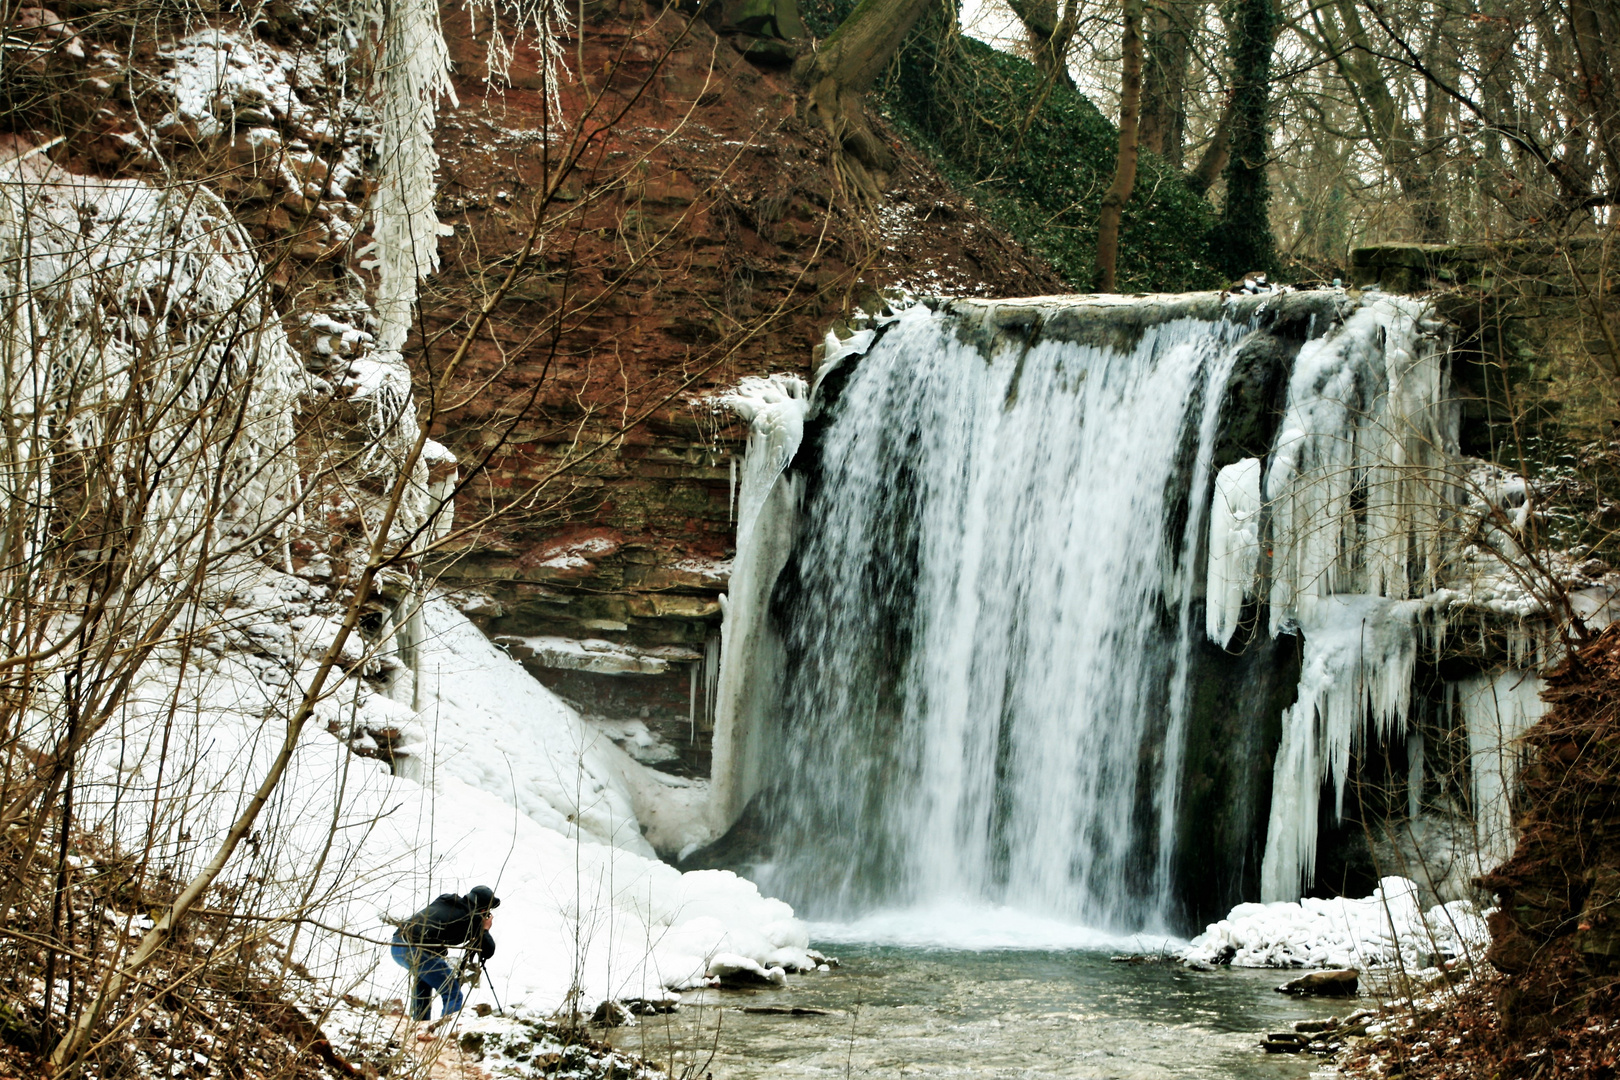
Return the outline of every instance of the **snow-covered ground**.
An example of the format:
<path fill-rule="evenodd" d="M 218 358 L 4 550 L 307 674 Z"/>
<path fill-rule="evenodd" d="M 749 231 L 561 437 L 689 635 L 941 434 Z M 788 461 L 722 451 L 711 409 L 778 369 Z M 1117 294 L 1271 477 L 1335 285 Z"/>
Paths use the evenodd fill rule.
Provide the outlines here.
<path fill-rule="evenodd" d="M 762 897 L 753 884 L 724 871 L 679 872 L 653 858 L 632 808 L 649 773 L 585 723 L 443 601 L 427 604 L 412 707 L 383 696 L 378 679 L 344 678 L 300 738 L 292 766 L 227 875 L 226 888 L 251 890 L 260 915 L 305 915 L 293 949 L 308 971 L 330 989 L 380 1003 L 405 996 L 405 974 L 387 958 L 388 920 L 403 918 L 438 894 L 488 883 L 502 899 L 493 930 L 499 948 L 486 973 L 502 1003 L 544 1014 L 573 999 L 587 1011 L 605 999 L 656 999 L 731 972 L 812 967 L 806 928 L 783 902 Z M 214 645 L 183 666 L 175 655 L 149 665 L 131 703 L 89 750 L 83 804 L 130 845 L 143 840 L 155 813 L 158 864 L 182 878 L 205 859 L 280 747 L 290 698 L 311 674 L 311 653 L 331 638 L 322 587 L 251 563 L 219 586 L 209 610 L 221 625 Z M 399 745 L 420 761 L 420 780 L 391 775 L 384 761 L 355 755 L 343 739 L 358 720 L 402 730 Z"/>

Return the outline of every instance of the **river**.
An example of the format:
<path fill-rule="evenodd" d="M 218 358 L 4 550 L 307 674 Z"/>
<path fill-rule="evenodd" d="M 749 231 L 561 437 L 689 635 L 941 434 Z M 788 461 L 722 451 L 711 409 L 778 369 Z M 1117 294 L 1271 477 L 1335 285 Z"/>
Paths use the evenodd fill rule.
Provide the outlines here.
<path fill-rule="evenodd" d="M 842 961 L 836 969 L 790 977 L 787 988 L 703 991 L 684 995 L 680 1012 L 617 1030 L 613 1042 L 666 1063 L 677 1050 L 677 1067 L 698 1065 L 687 1075 L 725 1080 L 803 1077 L 1117 1078 L 1126 1080 L 1197 1077 L 1201 1080 L 1304 1080 L 1319 1064 L 1316 1058 L 1265 1055 L 1257 1044 L 1263 1032 L 1287 1029 L 1297 1020 L 1343 1014 L 1353 1003 L 1293 999 L 1274 991 L 1284 973 L 1227 968 L 1210 973 L 1190 972 L 1176 963 L 1113 963 L 1105 950 L 963 950 L 840 943 L 820 946 Z M 803 1015 L 748 1011 L 794 1008 L 821 1011 Z"/>

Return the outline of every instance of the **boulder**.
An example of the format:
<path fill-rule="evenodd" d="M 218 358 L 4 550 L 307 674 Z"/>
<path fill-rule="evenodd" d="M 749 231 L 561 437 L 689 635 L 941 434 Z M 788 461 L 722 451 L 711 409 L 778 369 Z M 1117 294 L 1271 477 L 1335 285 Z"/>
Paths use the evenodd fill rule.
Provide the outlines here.
<path fill-rule="evenodd" d="M 1278 992 L 1304 996 L 1321 996 L 1354 997 L 1358 991 L 1358 972 L 1354 969 L 1314 971 L 1283 984 L 1277 988 Z"/>

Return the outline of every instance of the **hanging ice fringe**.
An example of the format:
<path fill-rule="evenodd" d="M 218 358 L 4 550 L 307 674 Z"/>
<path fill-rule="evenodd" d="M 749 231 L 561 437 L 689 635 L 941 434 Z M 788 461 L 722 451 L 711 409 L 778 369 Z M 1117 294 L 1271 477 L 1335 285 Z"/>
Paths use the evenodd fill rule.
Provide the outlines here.
<path fill-rule="evenodd" d="M 383 0 L 380 14 L 382 39 L 381 114 L 377 186 L 372 203 L 373 264 L 378 274 L 376 305 L 380 326 L 377 345 L 382 353 L 398 353 L 405 341 L 420 280 L 438 268 L 438 239 L 444 230 L 434 212 L 437 155 L 432 142 L 440 100 L 458 104 L 449 78 L 450 62 L 435 0 Z"/>
<path fill-rule="evenodd" d="M 360 0 L 381 5 L 368 10 L 369 21 L 381 26 L 382 48 L 381 101 L 378 184 L 371 206 L 374 247 L 370 254 L 378 275 L 376 303 L 380 326 L 377 345 L 382 353 L 397 353 L 405 342 L 420 280 L 439 268 L 438 237 L 452 233 L 438 221 L 434 209 L 438 160 L 432 139 L 440 103 L 459 104 L 449 77 L 451 59 L 443 36 L 437 0 Z M 524 40 L 539 52 L 547 102 L 554 119 L 560 115 L 559 76 L 564 71 L 560 34 L 568 19 L 562 0 L 467 0 L 475 31 L 480 14 L 490 23 L 486 34 L 489 83 L 505 83 L 515 46 Z"/>
<path fill-rule="evenodd" d="M 465 6 L 472 21 L 475 35 L 479 32 L 479 16 L 488 22 L 486 36 L 486 67 L 490 84 L 510 85 L 509 74 L 516 41 L 526 40 L 541 57 L 540 72 L 545 90 L 547 108 L 554 121 L 560 114 L 559 77 L 566 70 L 560 32 L 568 23 L 569 14 L 564 0 L 466 0 Z"/>
<path fill-rule="evenodd" d="M 437 157 L 433 139 L 440 104 L 459 104 L 449 76 L 451 65 L 436 0 L 356 0 L 361 6 L 356 21 L 378 27 L 381 39 L 380 108 L 377 185 L 371 204 L 372 243 L 361 253 L 370 257 L 362 264 L 378 273 L 374 303 L 379 325 L 375 352 L 351 365 L 346 384 L 350 399 L 365 405 L 373 448 L 367 466 L 386 471 L 406 455 L 418 436 L 410 371 L 401 353 L 408 336 L 421 281 L 439 268 L 438 238 L 454 232 L 438 220 L 435 210 Z M 488 52 L 490 83 L 506 81 L 514 46 L 527 39 L 542 56 L 542 75 L 553 117 L 560 111 L 556 77 L 563 70 L 559 34 L 567 19 L 561 0 L 468 0 L 475 28 L 480 12 L 489 19 Z M 418 462 L 401 512 L 401 527 L 412 531 L 436 506 L 424 462 Z"/>

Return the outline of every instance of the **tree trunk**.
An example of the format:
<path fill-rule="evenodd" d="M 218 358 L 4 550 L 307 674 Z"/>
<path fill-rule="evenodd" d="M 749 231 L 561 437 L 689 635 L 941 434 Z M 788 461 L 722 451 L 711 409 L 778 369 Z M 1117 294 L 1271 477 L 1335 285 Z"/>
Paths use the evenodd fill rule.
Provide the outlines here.
<path fill-rule="evenodd" d="M 792 70 L 795 77 L 807 91 L 804 114 L 820 123 L 848 159 L 842 164 L 863 193 L 876 197 L 879 186 L 871 172 L 888 173 L 899 164 L 892 150 L 873 132 L 865 117 L 862 98 L 888 64 L 931 0 L 862 0 L 855 9 L 816 50 L 801 57 Z"/>
<path fill-rule="evenodd" d="M 1147 14 L 1140 135 L 1141 147 L 1160 155 L 1175 169 L 1182 169 L 1186 121 L 1185 91 L 1190 52 L 1188 26 L 1196 23 L 1202 13 L 1203 3 L 1186 4 L 1185 11 L 1172 0 L 1159 0 Z"/>
<path fill-rule="evenodd" d="M 1230 131 L 1230 156 L 1225 170 L 1226 190 L 1222 217 L 1215 231 L 1215 257 L 1227 272 L 1236 275 L 1273 269 L 1275 254 L 1269 219 L 1269 191 L 1266 171 L 1269 164 L 1269 111 L 1270 65 L 1278 16 L 1271 0 L 1239 0 L 1228 49 L 1233 63 L 1232 120 Z"/>
<path fill-rule="evenodd" d="M 1076 88 L 1067 65 L 1067 53 L 1078 25 L 1078 0 L 1067 0 L 1060 15 L 1058 0 L 1009 0 L 1009 5 L 1023 24 L 1030 38 L 1035 64 L 1047 77 L 1047 83 L 1060 82 L 1071 89 Z"/>
<path fill-rule="evenodd" d="M 1230 139 L 1234 113 L 1234 97 L 1229 94 L 1216 128 L 1194 169 L 1186 175 L 1186 185 L 1199 194 L 1205 194 L 1225 169 L 1230 155 Z"/>
<path fill-rule="evenodd" d="M 1123 67 L 1119 146 L 1113 182 L 1103 197 L 1095 259 L 1095 291 L 1109 293 L 1116 291 L 1116 267 L 1121 216 L 1134 186 L 1138 154 L 1139 114 L 1142 92 L 1143 45 L 1140 31 L 1144 0 L 1123 0 L 1124 31 L 1123 36 Z"/>
<path fill-rule="evenodd" d="M 1436 187 L 1421 154 L 1418 139 L 1374 57 L 1365 28 L 1356 7 L 1356 0 L 1340 0 L 1313 11 L 1313 17 L 1340 73 L 1351 90 L 1369 136 L 1411 206 L 1419 240 L 1436 243 L 1445 240 L 1444 216 L 1436 212 Z"/>

